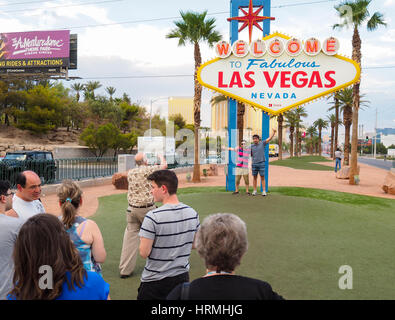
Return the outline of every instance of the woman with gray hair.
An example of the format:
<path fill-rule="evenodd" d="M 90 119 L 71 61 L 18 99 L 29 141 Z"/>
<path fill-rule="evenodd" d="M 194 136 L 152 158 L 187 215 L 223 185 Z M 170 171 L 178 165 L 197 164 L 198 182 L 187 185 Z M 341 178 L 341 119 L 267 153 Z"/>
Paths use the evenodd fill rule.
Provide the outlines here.
<path fill-rule="evenodd" d="M 248 248 L 247 231 L 245 223 L 237 216 L 233 214 L 222 213 L 206 216 L 196 236 L 196 247 L 199 254 L 204 260 L 207 270 L 206 275 L 189 283 L 184 283 L 174 288 L 167 298 L 169 300 L 283 300 L 281 296 L 274 292 L 269 284 L 263 281 L 251 278 L 235 275 L 235 270 Z"/>

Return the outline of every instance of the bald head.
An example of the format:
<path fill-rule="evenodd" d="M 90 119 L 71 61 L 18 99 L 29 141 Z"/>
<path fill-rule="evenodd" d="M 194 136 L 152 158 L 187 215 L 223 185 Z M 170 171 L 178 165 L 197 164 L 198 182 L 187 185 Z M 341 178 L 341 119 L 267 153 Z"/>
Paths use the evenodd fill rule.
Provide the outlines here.
<path fill-rule="evenodd" d="M 39 176 L 35 172 L 31 171 L 25 171 L 18 174 L 16 182 L 18 191 L 17 194 L 20 198 L 26 201 L 33 201 L 39 199 L 41 194 L 41 180 Z"/>
<path fill-rule="evenodd" d="M 137 166 L 138 164 L 138 166 L 146 164 L 146 160 L 145 155 L 143 152 L 140 152 L 135 155 L 135 161 Z"/>

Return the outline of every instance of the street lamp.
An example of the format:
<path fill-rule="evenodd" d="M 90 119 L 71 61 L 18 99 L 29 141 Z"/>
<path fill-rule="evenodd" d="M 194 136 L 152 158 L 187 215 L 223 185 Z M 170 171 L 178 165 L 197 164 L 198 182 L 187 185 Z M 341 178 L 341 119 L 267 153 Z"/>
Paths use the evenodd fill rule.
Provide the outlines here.
<path fill-rule="evenodd" d="M 152 135 L 152 104 L 157 101 L 162 99 L 166 99 L 169 97 L 157 97 L 159 98 L 151 99 L 150 102 L 150 120 L 149 124 L 150 134 L 150 138 Z"/>

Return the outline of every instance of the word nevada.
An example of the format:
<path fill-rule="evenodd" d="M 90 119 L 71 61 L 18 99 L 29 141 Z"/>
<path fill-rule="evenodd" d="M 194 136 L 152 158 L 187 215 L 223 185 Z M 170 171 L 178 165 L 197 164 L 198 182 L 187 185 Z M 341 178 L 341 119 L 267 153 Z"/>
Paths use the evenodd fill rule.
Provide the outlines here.
<path fill-rule="evenodd" d="M 285 39 L 278 37 L 274 37 L 265 41 L 260 39 L 254 41 L 249 45 L 245 40 L 238 40 L 231 46 L 227 41 L 219 41 L 215 46 L 215 51 L 218 58 L 228 58 L 233 53 L 234 56 L 240 58 L 245 57 L 248 53 L 257 58 L 264 56 L 267 52 L 271 57 L 280 57 L 284 52 L 293 57 L 299 56 L 303 52 L 309 56 L 317 56 L 321 51 L 325 54 L 331 56 L 335 55 L 338 53 L 340 45 L 338 39 L 332 37 L 328 38 L 321 43 L 319 40 L 313 37 L 308 39 L 303 42 L 296 38 L 291 38 L 288 40 L 284 41 Z"/>

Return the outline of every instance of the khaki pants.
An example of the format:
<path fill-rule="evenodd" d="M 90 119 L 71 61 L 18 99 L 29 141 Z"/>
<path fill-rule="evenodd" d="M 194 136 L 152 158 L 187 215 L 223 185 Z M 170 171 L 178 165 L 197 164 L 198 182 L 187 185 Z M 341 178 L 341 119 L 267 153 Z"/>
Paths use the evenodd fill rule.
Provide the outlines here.
<path fill-rule="evenodd" d="M 136 264 L 138 249 L 139 251 L 139 232 L 146 213 L 156 208 L 155 204 L 154 206 L 149 207 L 145 208 L 138 208 L 128 207 L 127 216 L 127 225 L 125 230 L 122 249 L 119 267 L 120 273 L 122 275 L 130 275 L 134 270 Z"/>

